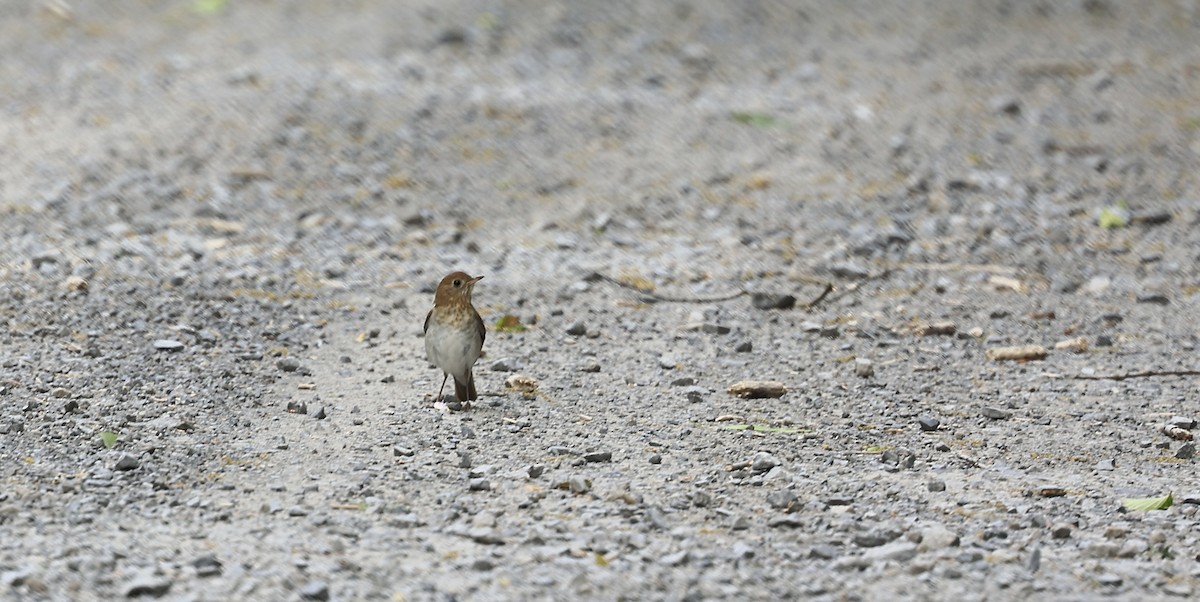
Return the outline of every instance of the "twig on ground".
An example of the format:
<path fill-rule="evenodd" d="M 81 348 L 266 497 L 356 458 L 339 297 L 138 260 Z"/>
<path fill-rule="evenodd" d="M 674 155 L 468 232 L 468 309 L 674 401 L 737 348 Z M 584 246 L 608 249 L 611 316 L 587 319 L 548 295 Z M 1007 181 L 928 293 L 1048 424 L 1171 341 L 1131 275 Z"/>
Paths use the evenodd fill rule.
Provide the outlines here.
<path fill-rule="evenodd" d="M 1200 370 L 1142 370 L 1142 371 L 1122 373 L 1118 374 L 1102 374 L 1090 375 L 1082 374 L 1072 375 L 1068 378 L 1079 380 L 1110 380 L 1119 381 L 1134 378 L 1139 378 L 1161 376 L 1200 376 Z"/>

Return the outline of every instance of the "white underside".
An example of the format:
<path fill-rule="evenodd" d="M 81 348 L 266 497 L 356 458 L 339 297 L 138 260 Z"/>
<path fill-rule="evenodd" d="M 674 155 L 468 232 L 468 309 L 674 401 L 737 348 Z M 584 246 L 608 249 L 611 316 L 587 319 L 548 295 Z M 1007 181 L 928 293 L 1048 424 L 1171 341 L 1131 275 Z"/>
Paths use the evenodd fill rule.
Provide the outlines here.
<path fill-rule="evenodd" d="M 445 335 L 445 329 L 431 328 L 425 335 L 425 346 L 427 357 L 431 363 L 461 382 L 466 383 L 468 379 L 468 374 L 480 355 L 481 342 L 478 336 L 467 339 Z"/>

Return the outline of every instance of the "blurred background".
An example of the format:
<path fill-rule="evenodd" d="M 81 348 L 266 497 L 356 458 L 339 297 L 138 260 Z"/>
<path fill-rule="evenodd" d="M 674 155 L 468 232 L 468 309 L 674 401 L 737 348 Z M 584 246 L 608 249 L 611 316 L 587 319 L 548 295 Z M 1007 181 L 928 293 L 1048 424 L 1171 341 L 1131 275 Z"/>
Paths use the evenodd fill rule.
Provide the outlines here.
<path fill-rule="evenodd" d="M 125 262 L 153 280 L 288 287 L 298 279 L 382 284 L 433 280 L 451 264 L 484 271 L 514 267 L 514 277 L 556 280 L 598 267 L 686 283 L 784 273 L 826 273 L 846 262 L 882 260 L 1001 262 L 1035 270 L 1048 285 L 1071 291 L 1092 276 L 1087 266 L 1062 259 L 1063 251 L 1112 245 L 1187 268 L 1196 251 L 1171 247 L 1166 238 L 1127 240 L 1097 225 L 1101 211 L 1125 220 L 1165 220 L 1195 199 L 1200 107 L 1200 9 L 1188 2 L 923 1 L 902 3 L 745 1 L 586 2 L 221 0 L 86 2 L 44 0 L 0 5 L 0 202 L 6 267 L 38 265 L 65 272 L 82 260 L 100 269 Z"/>

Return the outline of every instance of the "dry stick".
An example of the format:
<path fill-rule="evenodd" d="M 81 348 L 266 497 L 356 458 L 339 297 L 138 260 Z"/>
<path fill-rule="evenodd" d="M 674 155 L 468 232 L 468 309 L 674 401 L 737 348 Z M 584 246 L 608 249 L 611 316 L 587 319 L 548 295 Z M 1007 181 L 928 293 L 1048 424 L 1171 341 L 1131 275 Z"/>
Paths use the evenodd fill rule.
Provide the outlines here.
<path fill-rule="evenodd" d="M 1133 378 L 1137 378 L 1159 376 L 1195 376 L 1200 375 L 1200 370 L 1145 370 L 1141 371 L 1120 374 L 1102 375 L 1072 375 L 1070 378 L 1078 380 L 1110 380 L 1119 381 Z"/>
<path fill-rule="evenodd" d="M 670 297 L 644 290 L 628 283 L 623 282 L 601 273 L 594 272 L 592 278 L 606 281 L 620 287 L 634 291 L 651 300 L 658 302 L 699 303 L 712 303 L 732 300 L 750 293 L 744 289 L 736 293 L 719 297 Z M 822 283 L 824 287 L 821 293 L 811 301 L 803 306 L 810 309 L 825 299 L 834 288 L 832 283 L 809 279 L 805 280 L 816 283 Z"/>

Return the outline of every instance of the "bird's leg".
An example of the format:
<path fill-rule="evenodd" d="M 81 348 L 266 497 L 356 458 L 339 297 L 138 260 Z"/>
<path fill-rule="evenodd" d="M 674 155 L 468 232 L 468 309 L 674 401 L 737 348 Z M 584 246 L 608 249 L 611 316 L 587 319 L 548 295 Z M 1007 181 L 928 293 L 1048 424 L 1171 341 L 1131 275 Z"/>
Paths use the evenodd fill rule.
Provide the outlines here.
<path fill-rule="evenodd" d="M 443 392 L 444 392 L 444 388 L 449 376 L 447 373 L 444 373 L 443 381 L 439 390 L 437 397 L 436 397 L 434 402 L 441 401 Z"/>

